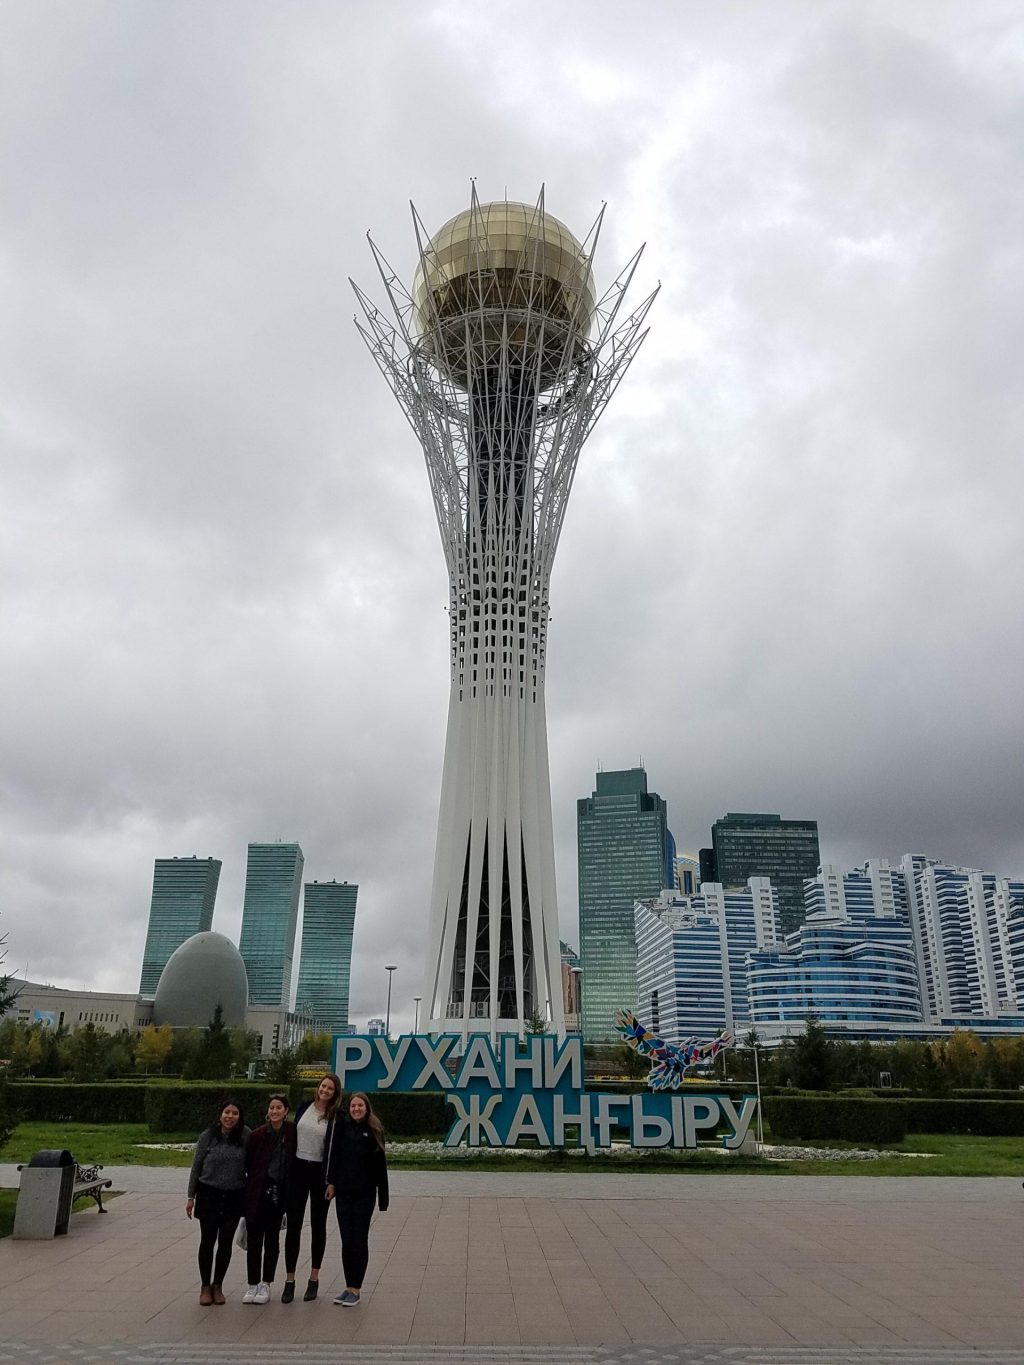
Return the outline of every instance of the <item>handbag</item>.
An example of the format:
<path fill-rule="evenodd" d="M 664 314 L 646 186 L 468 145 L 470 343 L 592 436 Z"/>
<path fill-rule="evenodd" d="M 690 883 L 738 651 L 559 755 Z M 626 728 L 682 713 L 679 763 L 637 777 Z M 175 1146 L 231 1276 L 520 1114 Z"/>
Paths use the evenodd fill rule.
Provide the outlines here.
<path fill-rule="evenodd" d="M 248 1241 L 246 1220 L 242 1218 L 239 1223 L 235 1238 L 235 1243 L 241 1250 L 247 1250 Z"/>

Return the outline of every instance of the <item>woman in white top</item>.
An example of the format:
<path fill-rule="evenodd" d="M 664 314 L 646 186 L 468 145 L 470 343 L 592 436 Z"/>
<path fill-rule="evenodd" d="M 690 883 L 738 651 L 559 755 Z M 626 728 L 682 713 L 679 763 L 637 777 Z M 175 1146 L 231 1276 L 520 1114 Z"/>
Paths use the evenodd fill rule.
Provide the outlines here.
<path fill-rule="evenodd" d="M 327 1140 L 342 1094 L 341 1082 L 337 1075 L 329 1072 L 319 1082 L 313 1100 L 299 1106 L 296 1117 L 297 1148 L 291 1171 L 285 1243 L 285 1261 L 286 1277 L 281 1302 L 292 1303 L 295 1292 L 295 1274 L 299 1256 L 302 1228 L 307 1200 L 310 1209 L 311 1247 L 311 1265 L 304 1301 L 309 1302 L 317 1298 L 319 1274 L 326 1246 L 326 1227 L 329 1204 L 326 1199 L 323 1163 Z"/>

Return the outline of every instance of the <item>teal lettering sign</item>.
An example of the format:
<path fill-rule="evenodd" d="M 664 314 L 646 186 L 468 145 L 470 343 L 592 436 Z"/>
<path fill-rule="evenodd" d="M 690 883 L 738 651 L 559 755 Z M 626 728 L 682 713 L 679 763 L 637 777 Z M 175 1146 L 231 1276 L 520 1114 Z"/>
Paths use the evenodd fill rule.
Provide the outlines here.
<path fill-rule="evenodd" d="M 747 1135 L 758 1104 L 755 1095 L 639 1093 L 630 1095 L 593 1093 L 584 1089 L 582 1040 L 534 1036 L 523 1042 L 511 1035 L 494 1043 L 484 1035 L 470 1035 L 460 1056 L 460 1035 L 405 1035 L 393 1041 L 380 1036 L 340 1035 L 334 1037 L 334 1067 L 346 1091 L 443 1091 L 453 1110 L 453 1122 L 444 1142 L 448 1146 L 514 1146 L 522 1138 L 533 1138 L 541 1146 L 583 1146 L 590 1152 L 609 1148 L 614 1137 L 627 1137 L 633 1148 L 692 1148 L 718 1140 L 727 1150 L 740 1147 Z"/>

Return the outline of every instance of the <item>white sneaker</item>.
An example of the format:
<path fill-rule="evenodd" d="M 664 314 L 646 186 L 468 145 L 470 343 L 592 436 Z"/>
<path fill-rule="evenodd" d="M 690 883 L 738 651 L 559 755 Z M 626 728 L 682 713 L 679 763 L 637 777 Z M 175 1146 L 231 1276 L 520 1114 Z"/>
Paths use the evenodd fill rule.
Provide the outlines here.
<path fill-rule="evenodd" d="M 265 1282 L 261 1282 L 257 1288 L 253 1302 L 258 1305 L 264 1305 L 268 1303 L 270 1299 L 270 1286 Z"/>
<path fill-rule="evenodd" d="M 249 1284 L 241 1300 L 242 1304 L 252 1304 L 257 1302 L 257 1296 L 259 1288 L 257 1285 Z"/>

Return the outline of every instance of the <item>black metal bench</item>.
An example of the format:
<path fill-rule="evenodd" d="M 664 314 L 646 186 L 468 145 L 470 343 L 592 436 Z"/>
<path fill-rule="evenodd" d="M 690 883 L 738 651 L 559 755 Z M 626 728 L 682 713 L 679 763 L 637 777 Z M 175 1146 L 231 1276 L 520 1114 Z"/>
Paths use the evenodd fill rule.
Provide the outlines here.
<path fill-rule="evenodd" d="M 100 1164 L 85 1166 L 76 1162 L 75 1176 L 72 1193 L 72 1205 L 79 1197 L 91 1197 L 96 1203 L 101 1214 L 107 1212 L 102 1203 L 102 1191 L 111 1187 L 113 1179 L 101 1177 L 100 1172 L 105 1168 Z"/>

